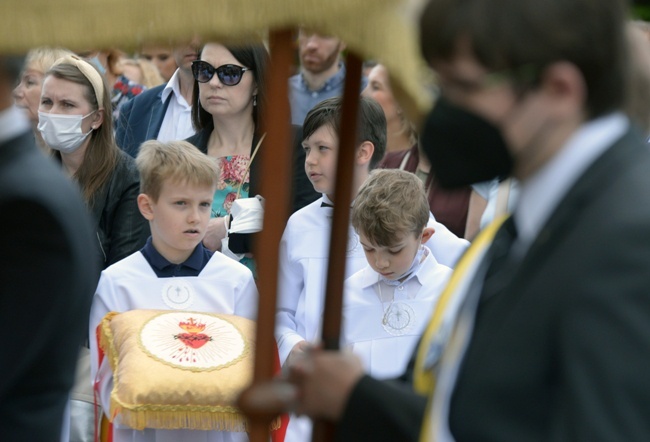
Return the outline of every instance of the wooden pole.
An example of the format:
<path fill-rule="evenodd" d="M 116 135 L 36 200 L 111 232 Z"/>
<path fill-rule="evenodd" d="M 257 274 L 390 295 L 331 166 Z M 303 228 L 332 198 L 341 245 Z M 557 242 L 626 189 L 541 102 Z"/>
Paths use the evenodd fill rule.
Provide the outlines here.
<path fill-rule="evenodd" d="M 328 271 L 326 283 L 325 302 L 322 332 L 322 345 L 325 350 L 339 350 L 341 320 L 347 249 L 353 176 L 354 160 L 358 144 L 357 133 L 358 112 L 362 66 L 362 59 L 352 53 L 347 56 L 346 67 L 347 71 L 345 80 L 339 140 L 339 148 L 337 162 L 337 171 L 332 225 L 331 229 Z M 324 442 L 333 440 L 335 428 L 332 423 L 316 420 L 314 424 L 312 438 L 312 442 Z"/>
<path fill-rule="evenodd" d="M 259 152 L 261 167 L 260 188 L 265 199 L 264 223 L 262 232 L 258 235 L 254 244 L 254 255 L 257 263 L 259 299 L 256 338 L 254 379 L 251 388 L 271 380 L 275 372 L 276 345 L 274 336 L 278 273 L 279 243 L 289 215 L 290 205 L 293 149 L 290 131 L 290 111 L 288 97 L 288 80 L 293 60 L 293 34 L 291 30 L 271 31 L 269 41 L 271 57 L 267 80 L 267 100 L 270 105 L 266 110 L 264 129 L 267 135 L 263 147 Z M 251 442 L 268 442 L 271 420 L 276 416 L 266 413 L 249 414 L 250 420 L 249 434 Z"/>

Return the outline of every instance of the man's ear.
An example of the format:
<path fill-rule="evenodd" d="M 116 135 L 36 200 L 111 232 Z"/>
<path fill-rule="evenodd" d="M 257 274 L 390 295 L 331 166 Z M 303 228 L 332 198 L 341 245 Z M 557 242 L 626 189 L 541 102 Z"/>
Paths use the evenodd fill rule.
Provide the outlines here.
<path fill-rule="evenodd" d="M 587 99 L 587 88 L 585 79 L 578 67 L 571 63 L 567 62 L 556 62 L 545 68 L 541 75 L 541 90 L 545 93 L 547 97 L 551 97 L 554 104 L 554 108 L 560 118 L 564 118 L 569 114 L 575 113 L 584 107 Z"/>
<path fill-rule="evenodd" d="M 424 244 L 429 241 L 434 234 L 436 230 L 432 227 L 424 227 L 421 240 L 421 244 Z"/>
<path fill-rule="evenodd" d="M 360 165 L 365 165 L 369 164 L 371 160 L 374 153 L 374 144 L 369 141 L 364 141 L 358 146 L 356 154 L 356 163 Z"/>
<path fill-rule="evenodd" d="M 137 204 L 140 212 L 145 219 L 152 221 L 154 216 L 151 198 L 146 194 L 142 193 L 137 196 Z"/>
<path fill-rule="evenodd" d="M 104 120 L 104 114 L 105 110 L 102 108 L 100 108 L 93 114 L 91 126 L 93 130 L 95 130 L 99 128 L 102 124 Z"/>

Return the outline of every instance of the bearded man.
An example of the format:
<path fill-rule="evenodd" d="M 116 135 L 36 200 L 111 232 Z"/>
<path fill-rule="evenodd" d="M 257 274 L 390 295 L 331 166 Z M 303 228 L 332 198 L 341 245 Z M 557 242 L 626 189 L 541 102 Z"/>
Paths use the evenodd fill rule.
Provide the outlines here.
<path fill-rule="evenodd" d="M 299 41 L 300 73 L 289 79 L 291 113 L 292 113 L 292 124 L 302 125 L 306 114 L 317 104 L 326 99 L 342 95 L 346 71 L 345 66 L 341 59 L 341 53 L 345 48 L 345 44 L 341 40 L 334 36 L 318 34 L 302 28 L 299 32 Z M 363 77 L 361 89 L 365 87 L 367 80 Z"/>

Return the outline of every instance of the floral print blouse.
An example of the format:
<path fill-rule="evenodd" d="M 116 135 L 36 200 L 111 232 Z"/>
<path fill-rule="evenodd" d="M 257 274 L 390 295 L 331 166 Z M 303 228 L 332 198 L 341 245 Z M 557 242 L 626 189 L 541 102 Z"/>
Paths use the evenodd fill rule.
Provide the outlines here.
<path fill-rule="evenodd" d="M 247 169 L 250 159 L 250 155 L 235 155 L 231 156 L 221 157 L 216 159 L 220 171 L 220 175 L 212 206 L 212 217 L 221 217 L 230 214 L 231 207 L 239 191 L 239 198 L 247 198 L 249 194 L 250 181 Z"/>

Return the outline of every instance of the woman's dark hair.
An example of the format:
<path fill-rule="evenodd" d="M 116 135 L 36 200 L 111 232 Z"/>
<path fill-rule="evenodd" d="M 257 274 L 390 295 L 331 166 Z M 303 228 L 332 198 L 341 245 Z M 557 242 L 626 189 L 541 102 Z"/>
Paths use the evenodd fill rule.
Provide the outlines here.
<path fill-rule="evenodd" d="M 265 85 L 266 71 L 269 59 L 269 55 L 265 47 L 262 43 L 256 43 L 245 45 L 223 45 L 241 65 L 251 69 L 257 88 L 256 106 L 253 107 L 253 119 L 257 133 L 263 125 L 261 119 L 264 114 L 264 110 L 266 107 L 266 89 Z M 199 85 L 198 81 L 194 80 L 192 102 L 192 109 L 191 114 L 193 127 L 198 131 L 202 129 L 213 125 L 212 115 L 203 109 L 199 102 Z"/>

